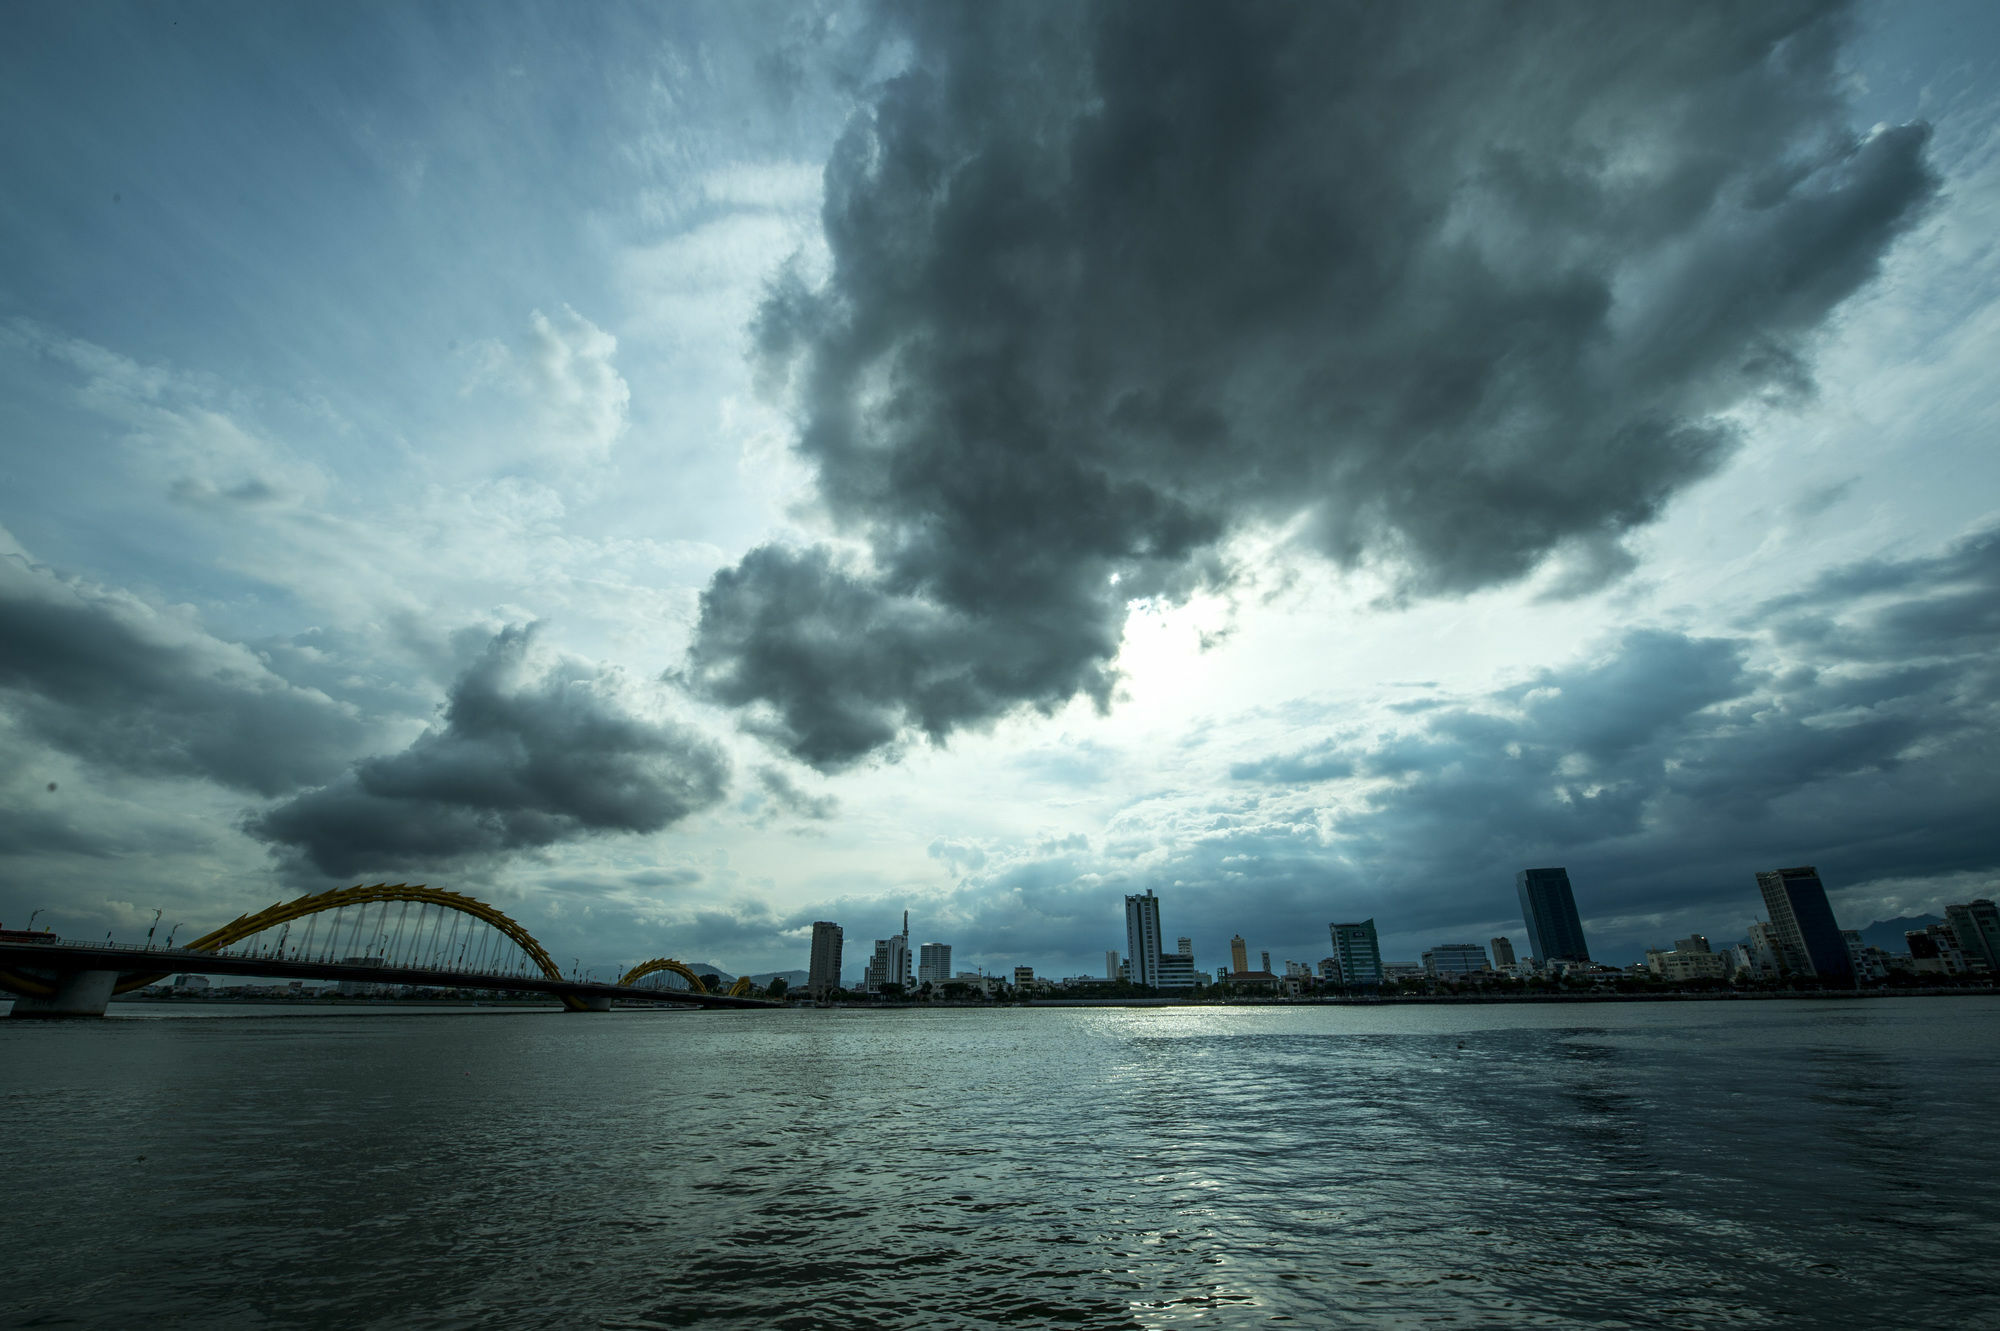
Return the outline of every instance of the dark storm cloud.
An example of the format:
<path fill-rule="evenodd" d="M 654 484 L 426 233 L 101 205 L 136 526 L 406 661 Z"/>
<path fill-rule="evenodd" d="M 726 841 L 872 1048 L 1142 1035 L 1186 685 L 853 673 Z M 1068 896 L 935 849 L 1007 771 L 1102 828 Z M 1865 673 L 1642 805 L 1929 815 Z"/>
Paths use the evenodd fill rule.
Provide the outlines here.
<path fill-rule="evenodd" d="M 1555 555 L 1559 594 L 1585 592 L 1631 567 L 1619 538 L 1727 455 L 1733 440 L 1718 413 L 1743 400 L 1806 391 L 1811 334 L 1864 281 L 1933 191 L 1920 125 L 1857 137 L 1846 128 L 1835 61 L 1845 14 L 1831 5 L 1107 4 L 915 5 L 896 11 L 912 60 L 852 123 L 826 168 L 823 222 L 833 266 L 824 286 L 778 282 L 755 329 L 768 381 L 793 393 L 825 512 L 867 555 L 762 547 L 706 590 L 688 677 L 811 764 L 837 769 L 916 731 L 935 739 L 1023 704 L 1050 710 L 1080 694 L 1108 706 L 1127 602 L 1228 581 L 1218 542 L 1244 525 L 1294 523 L 1310 546 L 1343 564 L 1379 567 L 1404 595 L 1451 594 L 1523 576 Z"/>
<path fill-rule="evenodd" d="M 362 761 L 334 783 L 309 791 L 252 821 L 254 834 L 288 847 L 327 875 L 423 866 L 577 839 L 597 832 L 655 832 L 719 801 L 728 785 L 728 761 L 718 749 L 688 729 L 638 718 L 621 705 L 608 673 L 563 659 L 536 673 L 529 658 L 533 628 L 503 630 L 452 686 L 442 720 L 402 753 Z"/>
<path fill-rule="evenodd" d="M 366 730 L 353 709 L 314 689 L 298 687 L 272 671 L 261 656 L 209 636 L 185 620 L 160 613 L 135 598 L 61 577 L 14 554 L 0 557 L 0 704 L 25 734 L 106 768 L 149 775 L 198 776 L 256 794 L 277 795 L 326 778 L 365 741 Z"/>

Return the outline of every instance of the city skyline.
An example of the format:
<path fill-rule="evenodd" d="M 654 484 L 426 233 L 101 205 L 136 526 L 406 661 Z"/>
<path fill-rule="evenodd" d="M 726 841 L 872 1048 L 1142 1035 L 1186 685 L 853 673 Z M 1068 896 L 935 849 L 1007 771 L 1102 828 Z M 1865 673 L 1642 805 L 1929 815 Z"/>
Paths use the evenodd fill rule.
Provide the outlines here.
<path fill-rule="evenodd" d="M 1329 921 L 1378 920 L 1385 958 L 1522 932 L 1505 886 L 1521 866 L 1567 865 L 1593 957 L 1624 963 L 1694 932 L 1732 940 L 1755 918 L 1744 873 L 1814 863 L 1840 921 L 1911 917 L 1994 892 L 2000 514 L 2000 380 L 2000 151 L 2000 19 L 1990 5 L 1781 4 L 1716 9 L 1702 24 L 1646 7 L 1473 10 L 1442 26 L 1401 5 L 1350 31 L 1341 6 L 1190 11 L 1151 29 L 1117 6 L 757 6 L 313 10 L 107 4 L 23 9 L 0 64 L 18 108 L 0 139 L 13 206 L 0 216 L 0 450 L 0 916 L 92 939 L 222 923 L 243 903 L 380 880 L 463 889 L 537 922 L 552 949 L 602 967 L 644 948 L 746 973 L 799 967 L 817 920 L 842 922 L 850 971 L 908 908 L 962 969 L 1089 973 L 1122 934 L 1115 901 L 1157 891 L 1211 973 L 1239 929 L 1275 958 L 1319 959 Z M 1582 75 L 1615 49 L 1619 78 Z"/>
<path fill-rule="evenodd" d="M 1349 988 L 1383 985 L 1393 970 L 1446 978 L 1488 971 L 1547 970 L 1575 964 L 1584 972 L 1630 971 L 1640 960 L 1591 958 L 1566 868 L 1554 866 L 1519 870 L 1515 877 L 1519 916 L 1528 947 L 1517 952 L 1509 932 L 1483 942 L 1438 941 L 1427 944 L 1416 961 L 1384 959 L 1375 920 L 1328 924 L 1329 952 L 1319 958 L 1285 955 L 1281 973 L 1270 949 L 1258 949 L 1258 967 L 1248 965 L 1252 947 L 1240 930 L 1226 942 L 1226 964 L 1199 965 L 1194 938 L 1180 934 L 1173 953 L 1165 953 L 1161 900 L 1152 891 L 1124 898 L 1125 946 L 1153 952 L 1153 964 L 1133 966 L 1130 951 L 1104 949 L 1101 979 L 1168 994 L 1229 977 L 1313 974 Z M 1926 916 L 1838 924 L 1815 865 L 1751 872 L 1766 919 L 1751 918 L 1739 939 L 1723 933 L 1719 952 L 1701 930 L 1675 940 L 1669 949 L 1650 942 L 1643 950 L 1643 968 L 1656 971 L 1665 957 L 1669 979 L 1725 979 L 1741 968 L 1815 981 L 1852 982 L 1859 974 L 1853 949 L 1860 934 Z M 1914 941 L 1941 932 L 1969 961 L 2000 974 L 2000 909 L 1983 897 L 1967 903 L 1941 903 L 1936 922 L 1912 931 L 1898 951 L 1936 958 L 1936 947 Z M 1052 981 L 1094 983 L 1101 977 L 1089 970 L 1071 972 L 1019 958 L 992 971 L 997 979 L 1018 968 Z M 926 943 L 924 955 L 938 954 L 942 967 L 919 975 L 916 987 L 987 973 L 985 967 L 955 973 L 950 966 L 953 944 Z M 908 918 L 905 911 L 901 935 L 876 942 L 876 957 L 892 946 L 907 950 Z M 854 989 L 874 993 L 879 983 L 872 965 L 858 972 Z M 822 931 L 837 927 L 815 924 L 815 958 Z"/>

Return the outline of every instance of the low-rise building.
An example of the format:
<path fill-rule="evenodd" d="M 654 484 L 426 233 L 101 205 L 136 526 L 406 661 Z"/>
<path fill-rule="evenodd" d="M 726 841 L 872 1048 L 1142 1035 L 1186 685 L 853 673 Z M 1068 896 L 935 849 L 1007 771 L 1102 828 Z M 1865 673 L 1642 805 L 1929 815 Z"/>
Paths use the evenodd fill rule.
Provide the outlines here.
<path fill-rule="evenodd" d="M 1842 936 L 1849 950 L 1851 966 L 1857 979 L 1866 982 L 1879 982 L 1885 980 L 1889 973 L 1888 955 L 1880 949 L 1864 943 L 1859 932 L 1855 930 L 1842 930 Z"/>
<path fill-rule="evenodd" d="M 1439 945 L 1422 953 L 1422 966 L 1425 974 L 1435 978 L 1451 978 L 1476 974 L 1490 969 L 1485 949 L 1481 945 L 1469 943 L 1452 943 Z"/>
<path fill-rule="evenodd" d="M 1699 980 L 1722 980 L 1727 978 L 1728 964 L 1724 956 L 1707 950 L 1683 950 L 1678 947 L 1674 950 L 1660 955 L 1661 966 L 1656 973 L 1668 983 L 1683 983 Z M 1649 953 L 1649 964 L 1653 957 Z"/>
<path fill-rule="evenodd" d="M 1960 947 L 1955 933 L 1947 923 L 1905 933 L 1905 937 L 1912 960 L 1913 970 L 1919 974 L 1956 976 L 1968 973 L 1968 960 Z"/>

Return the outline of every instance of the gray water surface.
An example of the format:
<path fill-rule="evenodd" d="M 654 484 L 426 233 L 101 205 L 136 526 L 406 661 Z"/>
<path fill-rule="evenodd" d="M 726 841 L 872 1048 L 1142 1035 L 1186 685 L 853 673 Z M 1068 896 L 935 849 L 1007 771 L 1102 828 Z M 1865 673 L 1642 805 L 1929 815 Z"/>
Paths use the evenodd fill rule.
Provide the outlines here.
<path fill-rule="evenodd" d="M 522 1327 L 1399 1326 L 1995 1326 L 1990 1280 L 1999 1251 L 2000 1000 L 1970 998 L 1552 1006 L 560 1013 L 331 1011 L 0 1026 L 0 1325 L 113 1327 Z"/>

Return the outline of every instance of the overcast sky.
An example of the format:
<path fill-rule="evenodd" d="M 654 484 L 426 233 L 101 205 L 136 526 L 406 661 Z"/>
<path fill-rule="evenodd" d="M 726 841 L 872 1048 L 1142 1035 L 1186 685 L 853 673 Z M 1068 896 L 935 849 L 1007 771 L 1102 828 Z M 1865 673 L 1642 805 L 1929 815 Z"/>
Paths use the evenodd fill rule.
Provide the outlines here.
<path fill-rule="evenodd" d="M 1512 881 L 1524 865 L 1567 865 L 1594 955 L 1616 962 L 1695 930 L 1733 941 L 1759 912 L 1755 870 L 1815 863 L 1848 927 L 1995 892 L 2000 753 L 2000 10 L 1968 5 L 908 4 L 17 5 L 0 63 L 0 923 L 137 938 L 158 910 L 199 930 L 297 892 L 386 878 L 465 890 L 501 904 L 562 957 L 609 965 L 665 954 L 737 972 L 804 967 L 811 920 L 845 924 L 850 973 L 907 908 L 916 940 L 954 943 L 957 966 L 1093 973 L 1124 940 L 1122 894 L 1155 889 L 1166 928 L 1213 968 L 1236 932 L 1277 961 L 1325 956 L 1328 921 L 1375 917 L 1392 962 L 1444 941 L 1526 940 Z"/>

